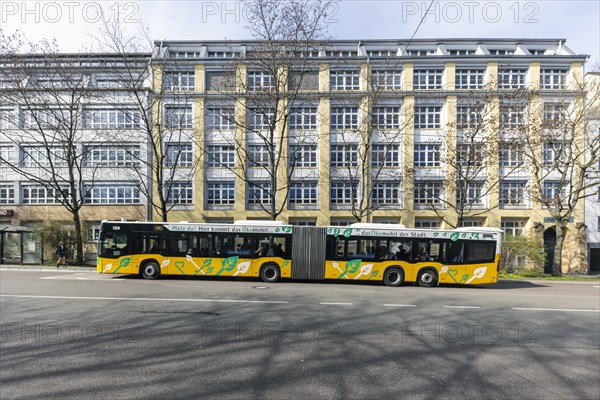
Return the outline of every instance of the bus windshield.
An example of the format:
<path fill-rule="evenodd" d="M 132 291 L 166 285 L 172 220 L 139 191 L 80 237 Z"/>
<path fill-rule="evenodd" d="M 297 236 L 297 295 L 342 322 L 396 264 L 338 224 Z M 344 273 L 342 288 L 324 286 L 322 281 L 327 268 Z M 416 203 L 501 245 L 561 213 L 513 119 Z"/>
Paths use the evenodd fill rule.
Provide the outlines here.
<path fill-rule="evenodd" d="M 127 234 L 119 232 L 103 232 L 100 238 L 99 252 L 101 257 L 114 258 L 127 254 L 128 243 L 128 239 Z"/>

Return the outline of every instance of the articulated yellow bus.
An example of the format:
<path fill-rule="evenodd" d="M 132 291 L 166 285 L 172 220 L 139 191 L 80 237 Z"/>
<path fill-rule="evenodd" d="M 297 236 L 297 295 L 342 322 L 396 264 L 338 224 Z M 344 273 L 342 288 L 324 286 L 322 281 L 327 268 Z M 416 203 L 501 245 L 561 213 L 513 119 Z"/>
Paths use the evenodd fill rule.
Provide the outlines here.
<path fill-rule="evenodd" d="M 301 227 L 288 225 L 275 221 L 238 221 L 233 224 L 129 222 L 125 221 L 103 221 L 98 246 L 97 270 L 102 273 L 137 274 L 149 279 L 172 275 L 250 277 L 259 278 L 266 282 L 276 282 L 283 278 L 302 280 L 363 280 L 381 282 L 388 286 L 400 286 L 406 283 L 415 283 L 421 286 L 436 286 L 440 283 L 465 284 L 487 284 L 497 282 L 502 231 L 494 228 L 461 228 L 454 230 L 438 230 L 408 229 L 401 225 L 373 224 L 356 223 L 346 227 Z"/>

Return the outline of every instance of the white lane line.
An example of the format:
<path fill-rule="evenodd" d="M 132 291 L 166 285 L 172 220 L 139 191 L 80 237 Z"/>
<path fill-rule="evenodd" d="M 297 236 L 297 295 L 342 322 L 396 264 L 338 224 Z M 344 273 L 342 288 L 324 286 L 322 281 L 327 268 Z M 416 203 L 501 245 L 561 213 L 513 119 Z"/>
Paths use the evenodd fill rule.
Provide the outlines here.
<path fill-rule="evenodd" d="M 93 297 L 71 296 L 49 296 L 27 295 L 0 295 L 0 297 L 17 298 L 28 298 L 51 299 L 85 300 L 107 300 L 130 301 L 145 301 L 168 302 L 210 302 L 233 303 L 255 303 L 278 304 L 288 304 L 290 301 L 270 301 L 248 300 L 220 299 L 181 299 L 173 298 L 169 299 L 153 298 L 132 298 L 122 297 L 124 298 L 116 297 Z"/>
<path fill-rule="evenodd" d="M 321 302 L 318 304 L 325 305 L 353 305 L 353 303 L 349 303 L 333 302 Z"/>
<path fill-rule="evenodd" d="M 76 278 L 60 276 L 56 276 L 54 277 L 44 277 L 38 278 L 36 279 L 45 280 L 76 280 L 97 281 L 102 281 L 106 282 L 117 281 L 125 281 L 125 279 L 120 278 L 104 279 L 92 278 L 74 277 Z"/>
<path fill-rule="evenodd" d="M 385 307 L 417 307 L 417 305 L 401 304 L 384 304 Z"/>
<path fill-rule="evenodd" d="M 600 286 L 593 286 L 596 288 L 600 288 Z"/>
<path fill-rule="evenodd" d="M 514 307 L 513 310 L 528 311 L 554 311 L 575 312 L 590 312 L 599 313 L 600 311 L 600 310 L 595 310 L 575 309 L 561 309 L 541 308 L 518 308 Z"/>
<path fill-rule="evenodd" d="M 463 306 L 459 305 L 457 306 L 449 305 L 445 305 L 442 307 L 447 308 L 451 308 L 468 309 L 479 309 L 482 307 L 476 306 Z"/>

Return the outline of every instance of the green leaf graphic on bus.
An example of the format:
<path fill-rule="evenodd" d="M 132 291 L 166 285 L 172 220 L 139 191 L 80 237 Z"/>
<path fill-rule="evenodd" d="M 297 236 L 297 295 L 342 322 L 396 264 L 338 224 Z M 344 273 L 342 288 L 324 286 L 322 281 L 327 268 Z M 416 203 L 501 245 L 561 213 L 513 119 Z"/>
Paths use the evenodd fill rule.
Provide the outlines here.
<path fill-rule="evenodd" d="M 185 273 L 183 269 L 185 265 L 185 263 L 181 261 L 178 261 L 174 263 L 175 267 L 184 275 L 185 275 Z"/>
<path fill-rule="evenodd" d="M 479 239 L 479 233 L 473 233 L 471 234 L 472 238 Z"/>
<path fill-rule="evenodd" d="M 459 237 L 459 233 L 455 232 L 450 235 L 450 239 L 453 241 L 457 241 Z"/>
<path fill-rule="evenodd" d="M 289 266 L 289 260 L 285 260 L 287 261 L 284 261 L 281 267 L 282 267 L 282 268 L 287 266 L 288 264 Z"/>
<path fill-rule="evenodd" d="M 207 270 L 207 274 L 209 275 L 213 272 L 214 268 L 214 267 L 210 266 L 212 267 L 209 267 Z"/>
<path fill-rule="evenodd" d="M 348 273 L 352 274 L 356 273 L 360 266 L 361 260 L 359 259 L 353 259 L 355 260 L 351 260 L 346 263 L 344 268 L 345 268 L 344 272 L 337 278 L 339 279 L 345 277 Z"/>
<path fill-rule="evenodd" d="M 374 270 L 376 271 L 373 271 L 367 280 L 369 280 L 377 276 L 378 276 L 379 272 L 379 270 Z"/>
<path fill-rule="evenodd" d="M 433 237 L 438 237 L 439 233 L 438 232 L 434 232 L 433 235 Z"/>
<path fill-rule="evenodd" d="M 352 233 L 352 229 L 346 229 L 343 231 L 343 235 L 348 238 L 349 237 L 350 237 Z"/>
<path fill-rule="evenodd" d="M 234 257 L 229 257 L 222 260 L 222 267 L 216 274 L 216 276 L 218 276 L 224 271 L 232 271 L 235 267 L 237 264 L 239 257 L 237 256 L 232 256 Z"/>
<path fill-rule="evenodd" d="M 117 273 L 121 268 L 126 267 L 128 266 L 131 260 L 131 258 L 129 257 L 127 257 L 122 259 L 121 258 L 119 266 L 117 268 L 114 272 L 115 273 Z"/>
<path fill-rule="evenodd" d="M 291 233 L 293 228 L 291 226 L 289 227 L 282 227 L 283 232 L 287 233 Z"/>

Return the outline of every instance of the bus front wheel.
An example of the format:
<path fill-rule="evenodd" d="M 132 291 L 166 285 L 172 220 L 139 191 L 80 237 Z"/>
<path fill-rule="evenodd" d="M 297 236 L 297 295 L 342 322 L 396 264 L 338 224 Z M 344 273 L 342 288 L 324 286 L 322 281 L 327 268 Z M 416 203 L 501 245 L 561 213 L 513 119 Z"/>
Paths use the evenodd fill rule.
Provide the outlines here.
<path fill-rule="evenodd" d="M 438 280 L 436 272 L 432 269 L 431 268 L 427 268 L 422 270 L 418 273 L 417 282 L 418 285 L 424 287 L 432 287 L 437 285 Z"/>
<path fill-rule="evenodd" d="M 391 267 L 393 268 L 389 268 L 385 271 L 383 281 L 386 286 L 395 287 L 401 286 L 404 281 L 404 273 L 401 269 L 396 267 Z"/>
<path fill-rule="evenodd" d="M 260 276 L 261 280 L 268 283 L 272 283 L 277 282 L 280 278 L 280 270 L 278 266 L 273 264 L 269 264 L 262 266 L 260 272 Z"/>
<path fill-rule="evenodd" d="M 146 279 L 158 279 L 160 276 L 160 267 L 158 263 L 154 262 L 148 262 L 144 264 L 143 264 L 141 272 L 142 277 Z"/>

